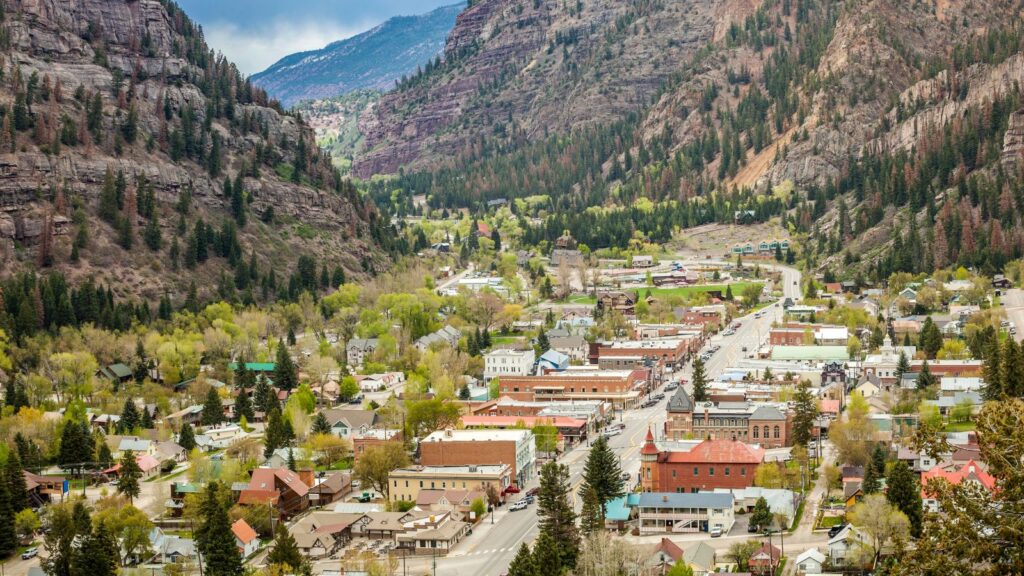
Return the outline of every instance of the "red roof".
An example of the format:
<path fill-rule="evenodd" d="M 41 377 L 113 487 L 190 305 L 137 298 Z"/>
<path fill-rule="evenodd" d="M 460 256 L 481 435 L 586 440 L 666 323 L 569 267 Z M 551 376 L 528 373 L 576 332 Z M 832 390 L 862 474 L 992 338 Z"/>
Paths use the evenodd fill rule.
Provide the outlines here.
<path fill-rule="evenodd" d="M 662 453 L 662 461 L 677 463 L 688 463 L 759 464 L 763 462 L 765 450 L 736 440 L 709 440 L 704 441 L 689 451 L 681 452 L 668 452 Z"/>
<path fill-rule="evenodd" d="M 646 455 L 655 455 L 659 453 L 657 448 L 654 443 L 654 438 L 651 430 L 649 426 L 645 441 L 645 443 L 641 451 L 641 454 Z"/>
<path fill-rule="evenodd" d="M 822 413 L 833 414 L 839 414 L 839 401 L 832 399 L 822 399 L 820 403 L 821 406 L 820 409 Z"/>
<path fill-rule="evenodd" d="M 268 503 L 276 506 L 281 494 L 276 490 L 260 490 L 247 488 L 240 492 L 238 503 L 243 505 L 250 504 L 259 504 Z"/>
<path fill-rule="evenodd" d="M 489 237 L 491 234 L 491 230 L 486 222 L 478 221 L 477 224 L 477 230 L 478 234 Z"/>
<path fill-rule="evenodd" d="M 248 486 L 248 490 L 268 490 L 277 491 L 277 484 L 275 479 L 280 481 L 299 497 L 305 496 L 308 492 L 310 488 L 299 477 L 296 473 L 284 468 L 258 468 L 253 471 L 252 477 Z"/>
<path fill-rule="evenodd" d="M 679 546 L 667 538 L 663 537 L 656 549 L 672 558 L 676 562 L 683 558 L 684 552 Z"/>
<path fill-rule="evenodd" d="M 976 481 L 990 491 L 994 489 L 996 484 L 995 478 L 986 472 L 973 460 L 970 460 L 959 468 L 944 467 L 938 466 L 923 473 L 921 477 L 922 491 L 922 495 L 926 495 L 926 488 L 929 480 L 941 478 L 953 485 L 957 485 L 966 480 Z"/>
<path fill-rule="evenodd" d="M 244 546 L 258 537 L 257 533 L 254 530 L 245 520 L 240 518 L 231 525 L 231 530 L 234 535 Z"/>

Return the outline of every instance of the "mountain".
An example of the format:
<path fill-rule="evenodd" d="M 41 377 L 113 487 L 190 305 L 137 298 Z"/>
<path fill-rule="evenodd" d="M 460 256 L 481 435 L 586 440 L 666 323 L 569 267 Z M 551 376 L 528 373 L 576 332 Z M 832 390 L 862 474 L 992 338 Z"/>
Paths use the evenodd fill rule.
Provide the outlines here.
<path fill-rule="evenodd" d="M 386 90 L 392 88 L 397 80 L 413 73 L 440 54 L 457 16 L 466 6 L 464 2 L 436 9 L 423 15 L 394 17 L 370 30 L 347 39 L 332 43 L 322 49 L 289 55 L 263 71 L 252 76 L 250 80 L 289 107 L 301 101 L 335 97 L 357 89 Z"/>
<path fill-rule="evenodd" d="M 426 195 L 432 207 L 479 206 L 485 199 L 518 197 L 543 207 L 544 223 L 525 232 L 528 241 L 554 240 L 567 229 L 591 248 L 620 244 L 636 232 L 663 241 L 677 228 L 712 222 L 733 223 L 736 214 L 748 213 L 758 220 L 775 219 L 794 234 L 802 257 L 813 266 L 882 278 L 895 271 L 918 272 L 955 264 L 994 270 L 1024 253 L 1022 157 L 1024 130 L 1021 89 L 1024 44 L 1019 3 L 1008 0 L 949 0 L 937 4 L 891 0 L 661 1 L 561 3 L 541 0 L 525 4 L 480 0 L 460 16 L 449 38 L 443 64 L 409 80 L 362 116 L 365 150 L 355 158 L 354 172 L 362 177 L 403 172 L 388 189 Z M 624 210 L 640 197 L 657 202 L 653 211 Z"/>
<path fill-rule="evenodd" d="M 205 44 L 201 30 L 171 0 L 3 0 L 0 4 L 0 111 L 3 133 L 0 137 L 0 271 L 7 275 L 23 270 L 61 270 L 73 283 L 89 278 L 111 287 L 115 294 L 154 301 L 166 293 L 180 299 L 194 281 L 201 297 L 217 289 L 221 296 L 262 299 L 289 294 L 289 280 L 304 255 L 344 274 L 376 268 L 382 252 L 373 238 L 388 238 L 385 223 L 331 165 L 329 157 L 316 148 L 313 132 L 301 119 L 288 114 Z"/>

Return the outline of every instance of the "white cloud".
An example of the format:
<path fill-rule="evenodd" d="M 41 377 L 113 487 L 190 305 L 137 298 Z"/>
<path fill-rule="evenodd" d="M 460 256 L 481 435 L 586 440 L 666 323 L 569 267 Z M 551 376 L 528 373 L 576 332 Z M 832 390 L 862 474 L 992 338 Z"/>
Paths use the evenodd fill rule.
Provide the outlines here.
<path fill-rule="evenodd" d="M 318 49 L 332 42 L 347 38 L 370 28 L 375 23 L 365 23 L 344 26 L 334 22 L 277 22 L 265 27 L 248 27 L 244 29 L 233 23 L 216 23 L 204 25 L 204 34 L 208 43 L 213 50 L 222 52 L 229 60 L 233 61 L 244 74 L 253 74 L 263 70 L 284 56 L 297 52 Z"/>

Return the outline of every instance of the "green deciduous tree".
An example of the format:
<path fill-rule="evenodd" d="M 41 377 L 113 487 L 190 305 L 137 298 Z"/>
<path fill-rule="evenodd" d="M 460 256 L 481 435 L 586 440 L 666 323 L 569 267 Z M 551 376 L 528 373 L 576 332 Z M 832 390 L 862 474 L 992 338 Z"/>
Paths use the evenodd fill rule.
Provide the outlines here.
<path fill-rule="evenodd" d="M 354 477 L 359 480 L 365 486 L 369 486 L 384 496 L 385 500 L 389 500 L 389 486 L 388 477 L 391 470 L 409 465 L 409 459 L 404 447 L 400 442 L 390 442 L 368 448 L 360 457 L 356 463 L 353 472 Z"/>

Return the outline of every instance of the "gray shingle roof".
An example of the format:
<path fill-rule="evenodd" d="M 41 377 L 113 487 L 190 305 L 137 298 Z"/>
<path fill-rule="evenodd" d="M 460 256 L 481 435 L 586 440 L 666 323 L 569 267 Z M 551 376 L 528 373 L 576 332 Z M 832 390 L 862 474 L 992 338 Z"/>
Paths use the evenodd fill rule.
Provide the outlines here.
<path fill-rule="evenodd" d="M 693 403 L 690 397 L 687 393 L 682 385 L 680 385 L 670 400 L 667 409 L 669 413 L 689 412 L 693 412 Z"/>
<path fill-rule="evenodd" d="M 750 420 L 777 420 L 781 421 L 785 420 L 785 417 L 778 408 L 768 405 L 763 405 L 756 408 L 750 417 Z"/>

